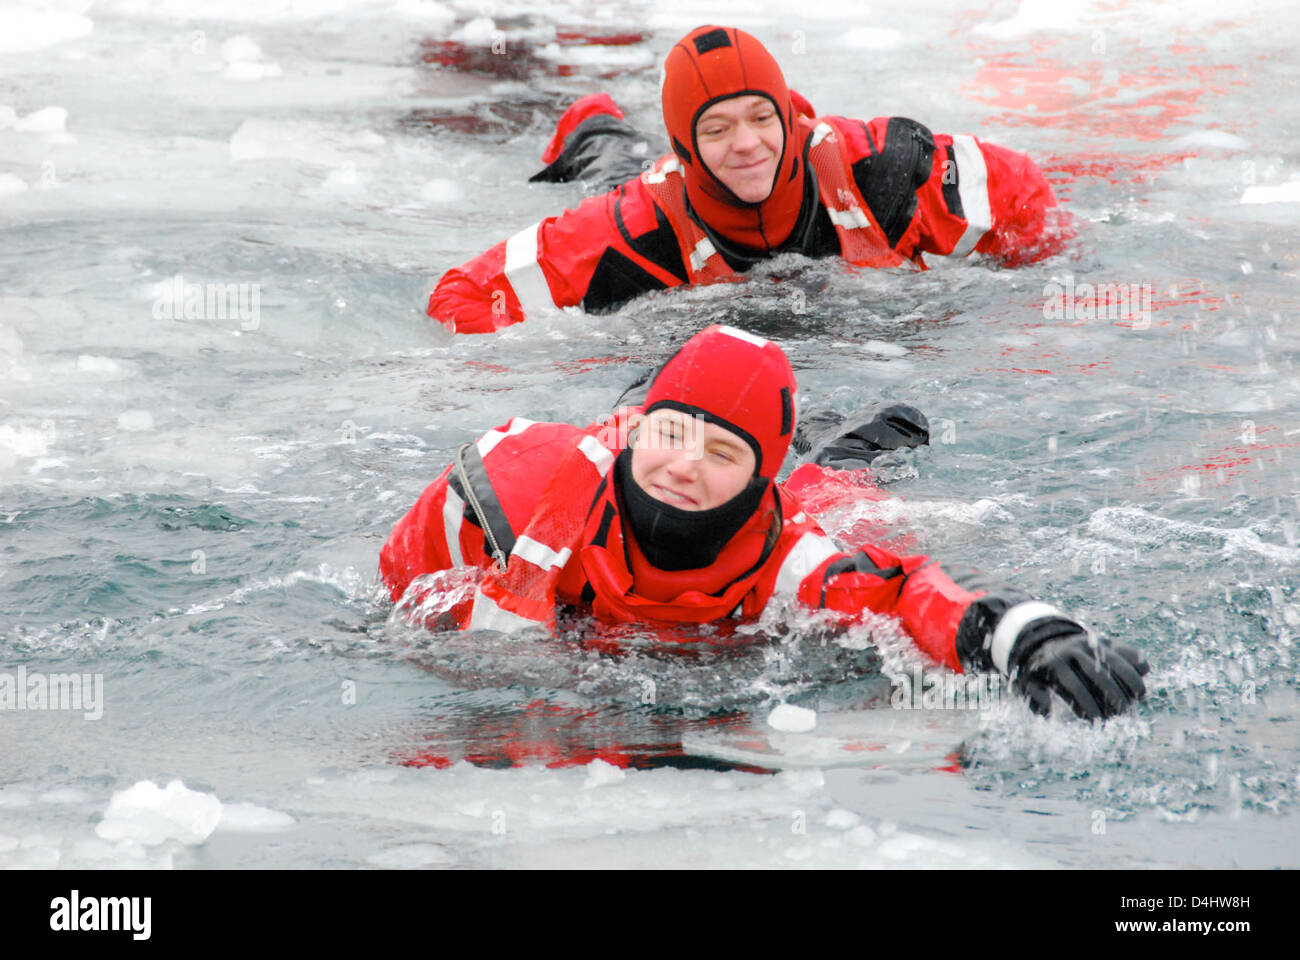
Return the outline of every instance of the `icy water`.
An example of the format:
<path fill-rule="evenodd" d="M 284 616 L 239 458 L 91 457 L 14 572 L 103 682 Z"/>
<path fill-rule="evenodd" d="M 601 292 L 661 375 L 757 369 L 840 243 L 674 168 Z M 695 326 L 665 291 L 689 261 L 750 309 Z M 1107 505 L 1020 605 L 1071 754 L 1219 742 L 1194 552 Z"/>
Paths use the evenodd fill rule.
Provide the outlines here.
<path fill-rule="evenodd" d="M 1288 3 L 848 4 L 607 4 L 74 0 L 0 14 L 0 675 L 102 674 L 101 710 L 0 710 L 0 864 L 12 866 L 344 867 L 572 864 L 766 866 L 1298 866 L 1297 569 L 1299 386 L 1295 371 L 1300 196 L 1296 49 L 1300 20 Z M 886 396 L 916 404 L 932 419 L 934 446 L 883 471 L 894 500 L 826 517 L 837 535 L 884 527 L 910 549 L 1009 578 L 1150 655 L 1149 698 L 1133 715 L 1100 727 L 1039 719 L 1006 702 L 952 735 L 953 756 L 931 764 L 802 767 L 775 774 L 681 753 L 682 740 L 756 729 L 780 700 L 817 709 L 821 730 L 848 730 L 889 708 L 881 664 L 904 672 L 922 663 L 885 621 L 830 640 L 813 617 L 774 610 L 748 647 L 664 649 L 633 633 L 615 655 L 591 647 L 589 624 L 537 644 L 424 631 L 374 589 L 377 553 L 392 526 L 459 445 L 515 414 L 584 423 L 605 410 L 634 376 L 708 322 L 728 322 L 780 340 L 796 364 L 804 407 L 849 411 Z M 825 114 L 914 117 L 940 132 L 970 132 L 1036 157 L 1081 228 L 1066 255 L 1017 271 L 933 260 L 929 274 L 852 273 L 828 262 L 780 261 L 745 285 L 647 298 L 607 317 L 562 316 L 485 338 L 451 338 L 424 317 L 424 299 L 439 273 L 582 196 L 580 185 L 524 185 L 560 112 L 574 97 L 604 88 L 657 137 L 658 61 L 677 36 L 708 20 L 745 26 L 772 47 L 791 82 Z M 187 283 L 233 285 L 231 310 L 188 312 L 169 293 Z M 1100 317 L 1085 285 L 1127 285 L 1149 309 Z M 117 802 L 177 779 L 186 785 L 152 817 Z"/>

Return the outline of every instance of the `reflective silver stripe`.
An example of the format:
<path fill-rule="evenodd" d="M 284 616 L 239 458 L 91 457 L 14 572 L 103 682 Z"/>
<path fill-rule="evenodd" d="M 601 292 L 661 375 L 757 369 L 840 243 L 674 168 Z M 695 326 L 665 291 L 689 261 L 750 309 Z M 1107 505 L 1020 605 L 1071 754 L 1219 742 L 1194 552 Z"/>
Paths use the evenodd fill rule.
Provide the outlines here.
<path fill-rule="evenodd" d="M 719 327 L 719 333 L 725 334 L 757 347 L 763 348 L 771 341 L 743 330 L 727 325 L 723 325 Z"/>
<path fill-rule="evenodd" d="M 1023 628 L 1035 620 L 1052 617 L 1068 618 L 1056 607 L 1040 601 L 1027 601 L 1011 607 L 1003 614 L 993 634 L 990 653 L 995 666 L 1005 677 L 1008 673 L 1008 665 L 1011 652 Z"/>
<path fill-rule="evenodd" d="M 459 542 L 459 535 L 463 521 L 464 509 L 464 502 L 449 485 L 446 489 L 446 495 L 443 511 L 443 516 L 446 542 L 453 565 L 457 567 L 465 566 Z"/>
<path fill-rule="evenodd" d="M 507 240 L 505 254 L 505 274 L 519 301 L 525 317 L 556 308 L 546 279 L 537 259 L 537 246 L 540 222 L 527 227 Z"/>
<path fill-rule="evenodd" d="M 696 245 L 690 255 L 690 260 L 692 271 L 697 272 L 703 269 L 708 259 L 716 253 L 716 249 L 708 238 L 704 236 Z"/>
<path fill-rule="evenodd" d="M 519 616 L 501 608 L 491 599 L 482 593 L 481 589 L 476 588 L 470 622 L 468 629 L 487 629 L 507 633 L 516 633 L 526 629 L 539 627 L 538 623 Z"/>
<path fill-rule="evenodd" d="M 845 210 L 839 210 L 827 207 L 828 214 L 834 225 L 847 229 L 858 229 L 870 226 L 870 221 L 860 207 L 854 206 Z"/>
<path fill-rule="evenodd" d="M 982 152 L 972 136 L 959 134 L 953 136 L 953 148 L 957 169 L 959 194 L 964 214 L 967 221 L 967 227 L 950 256 L 959 257 L 968 255 L 983 236 L 993 226 L 987 187 L 987 171 Z"/>
<path fill-rule="evenodd" d="M 512 554 L 530 562 L 541 568 L 562 567 L 566 565 L 572 553 L 571 548 L 564 548 L 557 552 L 546 545 L 529 537 L 522 535 L 517 538 Z"/>
<path fill-rule="evenodd" d="M 613 455 L 592 436 L 585 436 L 578 444 L 579 449 L 595 466 L 600 476 L 604 477 L 613 461 Z"/>
<path fill-rule="evenodd" d="M 809 531 L 798 540 L 783 561 L 778 574 L 775 592 L 791 594 L 797 593 L 800 583 L 822 563 L 827 559 L 842 552 L 831 539 L 823 534 Z"/>
<path fill-rule="evenodd" d="M 476 446 L 481 457 L 486 457 L 499 442 L 509 436 L 516 435 L 533 426 L 535 422 L 521 417 L 515 417 L 508 423 L 506 431 L 491 430 L 478 440 Z"/>
<path fill-rule="evenodd" d="M 815 147 L 827 136 L 832 133 L 832 129 L 828 123 L 823 122 L 817 125 L 814 130 L 811 141 L 811 146 Z"/>
<path fill-rule="evenodd" d="M 674 157 L 667 161 L 662 167 L 657 170 L 653 170 L 647 173 L 645 179 L 645 183 L 656 184 L 665 182 L 668 174 L 680 169 L 680 162 Z"/>

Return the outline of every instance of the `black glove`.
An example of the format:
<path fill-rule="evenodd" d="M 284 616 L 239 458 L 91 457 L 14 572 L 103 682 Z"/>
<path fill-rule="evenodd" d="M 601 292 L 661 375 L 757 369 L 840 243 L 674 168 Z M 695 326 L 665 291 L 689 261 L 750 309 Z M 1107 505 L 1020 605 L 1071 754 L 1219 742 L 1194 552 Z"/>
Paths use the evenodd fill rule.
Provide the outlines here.
<path fill-rule="evenodd" d="M 915 447 L 929 443 L 929 426 L 927 418 L 917 408 L 901 403 L 880 403 L 865 411 L 846 418 L 825 411 L 810 415 L 799 424 L 793 444 L 798 454 L 812 450 L 811 462 L 840 469 L 857 469 L 868 466 L 884 452 L 905 447 Z"/>
<path fill-rule="evenodd" d="M 1126 644 L 1091 640 L 1082 626 L 1064 617 L 1048 617 L 1031 621 L 1022 628 L 1010 652 L 1009 663 L 1014 689 L 1026 697 L 1034 713 L 1044 716 L 1050 714 L 1051 692 L 1061 695 L 1079 717 L 1089 720 L 1104 719 L 1120 714 L 1145 695 L 1143 676 L 1151 669 L 1144 656 L 1136 649 Z"/>

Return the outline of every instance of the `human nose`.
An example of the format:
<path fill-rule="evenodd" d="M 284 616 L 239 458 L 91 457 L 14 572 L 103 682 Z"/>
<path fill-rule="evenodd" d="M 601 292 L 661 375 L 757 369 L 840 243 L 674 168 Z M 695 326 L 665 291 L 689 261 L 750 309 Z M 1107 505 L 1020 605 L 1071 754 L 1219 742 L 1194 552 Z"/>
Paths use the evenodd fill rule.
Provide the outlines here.
<path fill-rule="evenodd" d="M 699 459 L 691 455 L 692 451 L 688 447 L 674 451 L 677 455 L 668 463 L 667 468 L 669 475 L 677 480 L 694 482 L 696 476 L 696 465 Z"/>
<path fill-rule="evenodd" d="M 732 143 L 732 150 L 739 153 L 748 152 L 759 145 L 760 139 L 756 130 L 747 122 L 742 120 L 738 123 Z"/>

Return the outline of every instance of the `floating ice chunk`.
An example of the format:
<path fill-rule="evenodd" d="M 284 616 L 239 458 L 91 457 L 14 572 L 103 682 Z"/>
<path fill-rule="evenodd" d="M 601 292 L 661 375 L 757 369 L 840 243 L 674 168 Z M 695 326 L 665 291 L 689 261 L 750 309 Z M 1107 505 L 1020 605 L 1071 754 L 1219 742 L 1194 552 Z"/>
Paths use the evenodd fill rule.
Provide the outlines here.
<path fill-rule="evenodd" d="M 282 71 L 279 65 L 274 63 L 261 63 L 245 61 L 238 61 L 229 64 L 222 75 L 228 79 L 247 82 L 282 76 Z"/>
<path fill-rule="evenodd" d="M 83 354 L 78 356 L 77 363 L 77 372 L 82 373 L 89 373 L 111 375 L 116 375 L 122 373 L 122 368 L 111 358 Z"/>
<path fill-rule="evenodd" d="M 24 345 L 22 341 L 15 332 L 5 327 L 0 326 L 0 354 L 5 354 L 11 357 L 17 357 L 21 356 L 24 350 Z"/>
<path fill-rule="evenodd" d="M 331 193 L 355 193 L 360 191 L 365 184 L 366 179 L 360 175 L 354 166 L 348 165 L 341 168 L 330 171 L 323 183 L 321 189 Z"/>
<path fill-rule="evenodd" d="M 0 197 L 18 194 L 28 189 L 28 184 L 20 178 L 12 174 L 6 173 L 0 173 Z"/>
<path fill-rule="evenodd" d="M 117 417 L 117 425 L 119 429 L 130 432 L 140 432 L 149 431 L 154 428 L 154 420 L 152 415 L 149 411 L 139 410 L 128 410 Z"/>
<path fill-rule="evenodd" d="M 220 51 L 221 57 L 228 63 L 233 63 L 239 61 L 256 61 L 262 59 L 262 51 L 259 45 L 247 35 L 236 35 L 226 40 L 222 45 Z"/>
<path fill-rule="evenodd" d="M 420 190 L 420 195 L 423 200 L 432 204 L 447 204 L 452 203 L 460 199 L 463 193 L 459 186 L 453 181 L 445 179 L 432 179 L 424 184 Z"/>
<path fill-rule="evenodd" d="M 583 786 L 588 789 L 607 785 L 624 781 L 626 777 L 625 771 L 603 760 L 596 759 L 586 766 L 587 774 Z"/>
<path fill-rule="evenodd" d="M 151 846 L 174 840 L 187 845 L 201 844 L 212 834 L 222 816 L 222 804 L 216 796 L 189 789 L 178 779 L 170 782 L 164 790 L 151 781 L 142 781 L 130 788 L 113 794 L 103 820 L 96 828 L 96 834 L 104 840 L 113 841 L 128 840 Z"/>
<path fill-rule="evenodd" d="M 487 17 L 480 17 L 469 21 L 458 31 L 452 34 L 452 38 L 468 45 L 489 46 L 498 33 L 497 28 L 493 20 Z"/>
<path fill-rule="evenodd" d="M 1247 149 L 1251 145 L 1245 139 L 1222 130 L 1215 130 L 1211 129 L 1193 132 L 1180 137 L 1168 144 L 1171 150 L 1189 147 L 1219 148 L 1226 149 Z"/>
<path fill-rule="evenodd" d="M 847 829 L 856 826 L 860 821 L 860 816 L 852 811 L 841 808 L 836 808 L 829 813 L 826 817 L 825 822 L 827 826 L 837 829 Z"/>
<path fill-rule="evenodd" d="M 843 42 L 848 46 L 860 49 L 877 50 L 891 49 L 900 46 L 902 42 L 902 35 L 900 31 L 886 28 L 860 27 L 849 30 L 843 37 Z"/>
<path fill-rule="evenodd" d="M 1023 0 L 1012 17 L 991 23 L 982 23 L 975 26 L 974 33 L 1000 38 L 1010 38 L 1041 30 L 1063 31 L 1082 28 L 1082 16 L 1089 6 L 1089 0 Z"/>
<path fill-rule="evenodd" d="M 235 803 L 222 805 L 221 816 L 216 829 L 224 831 L 247 833 L 267 832 L 286 829 L 297 823 L 291 815 L 249 803 Z"/>
<path fill-rule="evenodd" d="M 269 159 L 290 160 L 317 167 L 340 168 L 348 166 L 376 166 L 379 162 L 373 151 L 385 144 L 384 138 L 370 130 L 356 131 L 338 128 L 321 122 L 250 119 L 243 122 L 232 136 L 230 143 L 231 159 L 236 162 Z"/>
<path fill-rule="evenodd" d="M 20 132 L 47 133 L 53 133 L 60 132 L 65 130 L 68 112 L 65 108 L 58 106 L 49 106 L 13 120 L 13 129 Z"/>
<path fill-rule="evenodd" d="M 443 4 L 426 0 L 397 0 L 393 12 L 399 16 L 409 19 L 422 21 L 427 25 L 437 24 L 450 25 L 455 19 L 455 13 Z"/>
<path fill-rule="evenodd" d="M 1295 179 L 1285 183 L 1273 186 L 1255 185 L 1247 187 L 1243 192 L 1240 202 L 1244 204 L 1287 203 L 1300 203 L 1300 179 Z"/>
<path fill-rule="evenodd" d="M 814 710 L 784 703 L 775 707 L 767 717 L 767 724 L 776 730 L 792 733 L 805 733 L 814 729 L 817 721 L 817 715 Z"/>
<path fill-rule="evenodd" d="M 0 6 L 0 54 L 16 53 L 39 50 L 69 40 L 89 35 L 93 29 L 93 22 L 88 18 L 75 13 L 55 10 L 38 10 L 23 4 L 11 5 Z"/>

